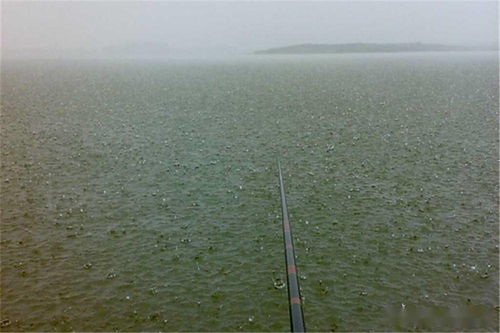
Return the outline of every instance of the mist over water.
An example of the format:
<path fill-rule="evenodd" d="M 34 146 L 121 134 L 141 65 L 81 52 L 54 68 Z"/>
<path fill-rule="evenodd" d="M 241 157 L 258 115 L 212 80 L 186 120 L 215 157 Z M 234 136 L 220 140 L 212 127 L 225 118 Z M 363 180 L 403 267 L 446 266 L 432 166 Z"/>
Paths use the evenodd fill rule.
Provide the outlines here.
<path fill-rule="evenodd" d="M 380 2 L 376 1 L 358 2 L 124 2 L 19 2 L 3 1 L 2 6 L 2 52 L 4 57 L 57 58 L 114 58 L 200 57 L 231 56 L 252 53 L 257 50 L 297 44 L 390 43 L 425 43 L 451 45 L 498 47 L 498 4 L 494 2 Z"/>
<path fill-rule="evenodd" d="M 312 331 L 498 331 L 499 313 L 499 154 L 499 69 L 497 52 L 451 52 L 297 55 L 253 55 L 255 50 L 301 43 L 412 42 L 470 45 L 496 43 L 494 3 L 143 3 L 6 3 L 2 9 L 3 57 L 1 67 L 0 162 L 1 331 L 289 331 L 288 307 L 276 159 L 279 155 L 283 169 L 307 330 Z"/>

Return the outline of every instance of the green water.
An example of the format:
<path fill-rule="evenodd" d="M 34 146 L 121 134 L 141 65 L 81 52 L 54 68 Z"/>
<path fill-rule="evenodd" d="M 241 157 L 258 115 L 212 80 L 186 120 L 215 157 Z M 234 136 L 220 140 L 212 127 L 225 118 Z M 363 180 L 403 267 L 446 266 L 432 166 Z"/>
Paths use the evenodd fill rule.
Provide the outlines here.
<path fill-rule="evenodd" d="M 307 327 L 309 331 L 424 330 L 498 330 L 499 281 L 498 64 L 496 54 L 410 54 L 404 55 L 277 57 L 251 57 L 233 60 L 112 62 L 100 61 L 6 61 L 2 62 L 1 169 L 1 314 L 3 331 L 281 331 L 289 329 L 286 288 L 275 289 L 275 279 L 285 280 L 276 160 L 280 155 L 285 177 Z"/>

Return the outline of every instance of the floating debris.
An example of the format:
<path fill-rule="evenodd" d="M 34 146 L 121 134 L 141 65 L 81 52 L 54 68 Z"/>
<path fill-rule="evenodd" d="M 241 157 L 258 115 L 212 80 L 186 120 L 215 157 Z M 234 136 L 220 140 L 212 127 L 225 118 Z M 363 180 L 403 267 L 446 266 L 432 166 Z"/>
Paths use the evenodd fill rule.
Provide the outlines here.
<path fill-rule="evenodd" d="M 117 275 L 116 273 L 112 272 L 108 273 L 108 274 L 106 278 L 109 279 L 114 279 Z"/>
<path fill-rule="evenodd" d="M 3 320 L 0 323 L 0 328 L 2 328 L 7 327 L 11 325 L 11 321 L 7 319 Z"/>
<path fill-rule="evenodd" d="M 91 263 L 87 263 L 83 265 L 84 270 L 85 269 L 89 269 L 92 268 L 92 264 Z"/>
<path fill-rule="evenodd" d="M 274 288 L 277 289 L 283 289 L 285 287 L 285 283 L 281 278 L 278 278 L 274 279 Z"/>

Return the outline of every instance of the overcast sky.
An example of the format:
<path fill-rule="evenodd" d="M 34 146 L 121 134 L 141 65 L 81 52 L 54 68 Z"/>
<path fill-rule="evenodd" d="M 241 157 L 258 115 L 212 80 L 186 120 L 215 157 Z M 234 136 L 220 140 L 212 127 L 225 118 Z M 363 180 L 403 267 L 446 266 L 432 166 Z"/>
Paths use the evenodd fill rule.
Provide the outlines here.
<path fill-rule="evenodd" d="M 257 49 L 304 43 L 398 42 L 422 42 L 452 44 L 496 44 L 498 39 L 498 2 L 461 2 L 441 1 L 413 2 L 403 1 L 381 2 L 267 2 L 111 2 L 99 1 L 75 2 L 71 1 L 55 2 L 2 2 L 2 49 L 41 48 L 56 50 L 70 48 L 96 49 L 125 44 L 163 44 L 176 51 L 239 53 L 250 52 Z"/>

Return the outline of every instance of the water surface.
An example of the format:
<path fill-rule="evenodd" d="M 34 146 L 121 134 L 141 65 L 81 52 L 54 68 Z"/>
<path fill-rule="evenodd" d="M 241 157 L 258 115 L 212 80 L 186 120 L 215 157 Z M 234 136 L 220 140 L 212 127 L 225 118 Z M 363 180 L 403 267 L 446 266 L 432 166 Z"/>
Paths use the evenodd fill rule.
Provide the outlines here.
<path fill-rule="evenodd" d="M 306 325 L 310 331 L 421 330 L 498 330 L 498 148 L 498 63 L 496 54 L 410 54 L 277 57 L 256 56 L 232 60 L 202 61 L 3 61 L 2 66 L 1 162 L 1 315 L 6 331 L 283 331 L 289 329 L 286 288 L 275 289 L 275 282 L 285 278 L 276 160 L 279 154 L 283 166 L 303 297 Z"/>

